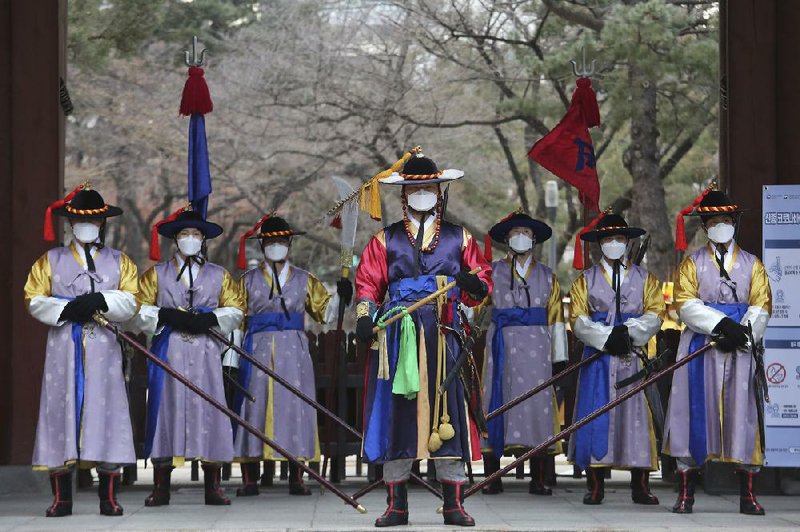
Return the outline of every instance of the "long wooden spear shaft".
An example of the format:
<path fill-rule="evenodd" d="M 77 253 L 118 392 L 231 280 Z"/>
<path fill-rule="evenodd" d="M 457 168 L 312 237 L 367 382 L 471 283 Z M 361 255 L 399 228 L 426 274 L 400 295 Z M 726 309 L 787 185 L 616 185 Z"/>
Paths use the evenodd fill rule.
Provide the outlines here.
<path fill-rule="evenodd" d="M 603 414 L 609 411 L 640 392 L 657 380 L 685 365 L 695 358 L 701 355 L 716 345 L 716 341 L 713 340 L 706 344 L 670 366 L 652 374 L 637 385 L 600 408 L 553 436 L 534 448 L 529 450 L 505 467 L 493 473 L 477 484 L 464 491 L 464 498 L 469 497 L 479 491 L 485 486 L 497 480 L 518 466 L 584 426 Z"/>
<path fill-rule="evenodd" d="M 243 358 L 247 360 L 257 369 L 263 372 L 293 393 L 299 398 L 322 413 L 330 418 L 336 423 L 359 439 L 363 438 L 362 433 L 350 425 L 333 412 L 310 397 L 290 383 L 284 378 L 273 370 L 263 364 L 243 349 L 229 341 L 230 340 L 216 330 L 212 329 L 207 334 L 233 350 Z M 435 488 L 426 481 L 415 474 L 412 474 L 412 479 L 416 482 L 420 484 L 437 497 L 442 498 L 442 494 Z"/>
<path fill-rule="evenodd" d="M 405 312 L 395 314 L 383 322 L 383 328 L 387 327 L 393 323 L 401 319 L 405 313 L 410 314 L 423 306 L 433 302 L 440 296 L 446 293 L 457 285 L 455 280 L 446 285 L 427 296 L 419 300 L 406 308 Z M 482 269 L 480 266 L 468 272 L 471 274 L 478 274 Z M 376 334 L 380 331 L 381 327 L 375 326 L 373 329 L 373 334 Z"/>
<path fill-rule="evenodd" d="M 299 467 L 309 475 L 327 488 L 360 513 L 366 513 L 366 508 L 306 465 L 288 451 L 283 448 L 237 414 L 189 380 L 167 363 L 163 361 L 141 344 L 126 333 L 119 330 L 118 326 L 109 322 L 106 318 L 99 314 L 95 314 L 94 319 L 102 326 L 111 332 L 117 337 L 125 341 L 172 377 L 220 411 L 228 416 L 246 430 L 255 436 L 265 444 Z"/>
<path fill-rule="evenodd" d="M 488 421 L 498 416 L 551 386 L 568 375 L 589 364 L 600 358 L 604 353 L 599 351 L 573 364 L 539 385 L 509 401 L 486 415 L 486 420 Z"/>

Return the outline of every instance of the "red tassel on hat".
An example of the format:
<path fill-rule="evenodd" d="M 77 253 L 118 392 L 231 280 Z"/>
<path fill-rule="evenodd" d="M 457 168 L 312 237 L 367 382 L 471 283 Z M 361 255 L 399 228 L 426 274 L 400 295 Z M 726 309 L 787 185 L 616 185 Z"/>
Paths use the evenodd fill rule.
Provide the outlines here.
<path fill-rule="evenodd" d="M 70 192 L 65 198 L 57 201 L 49 205 L 46 210 L 44 220 L 43 236 L 45 241 L 51 242 L 55 241 L 55 233 L 53 223 L 52 210 L 63 207 L 67 203 L 75 196 L 78 191 L 84 188 L 87 184 L 83 183 Z"/>
<path fill-rule="evenodd" d="M 240 269 L 245 269 L 247 265 L 246 261 L 245 246 L 246 240 L 254 235 L 266 220 L 273 216 L 274 213 L 270 213 L 265 215 L 249 230 L 240 237 L 238 257 L 237 258 L 237 267 Z"/>
<path fill-rule="evenodd" d="M 485 236 L 484 251 L 484 257 L 490 264 L 493 260 L 492 239 L 487 231 Z"/>
<path fill-rule="evenodd" d="M 185 211 L 190 207 L 184 206 L 174 212 L 164 219 L 154 224 L 151 229 L 151 236 L 150 243 L 149 258 L 154 261 L 159 262 L 161 259 L 160 247 L 158 230 L 163 224 L 174 221 L 178 215 Z"/>
<path fill-rule="evenodd" d="M 580 231 L 576 234 L 574 247 L 573 268 L 579 270 L 584 270 L 583 249 L 581 236 L 593 229 L 597 224 L 606 214 L 610 212 L 610 208 L 602 212 Z"/>
<path fill-rule="evenodd" d="M 691 205 L 681 210 L 677 217 L 676 224 L 675 249 L 679 251 L 683 251 L 687 250 L 688 246 L 685 233 L 685 229 L 684 216 L 692 212 L 696 206 L 700 204 L 703 199 L 709 192 L 715 188 L 716 184 L 717 183 L 713 182 L 704 191 L 695 198 Z"/>
<path fill-rule="evenodd" d="M 213 110 L 213 103 L 211 99 L 209 90 L 204 75 L 204 69 L 193 66 L 188 68 L 188 77 L 185 83 L 181 100 L 179 114 L 185 116 L 189 116 L 195 114 L 207 114 Z"/>

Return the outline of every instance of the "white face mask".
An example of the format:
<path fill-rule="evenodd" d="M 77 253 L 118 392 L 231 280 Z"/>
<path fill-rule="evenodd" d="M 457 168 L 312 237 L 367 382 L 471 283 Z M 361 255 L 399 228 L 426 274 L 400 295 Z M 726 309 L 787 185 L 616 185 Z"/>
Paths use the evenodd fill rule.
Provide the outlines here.
<path fill-rule="evenodd" d="M 288 247 L 286 244 L 278 243 L 273 243 L 264 247 L 264 254 L 266 259 L 273 262 L 277 262 L 281 261 L 285 259 L 288 253 Z"/>
<path fill-rule="evenodd" d="M 407 195 L 408 205 L 417 212 L 425 212 L 430 210 L 437 205 L 438 194 L 425 190 L 420 190 Z"/>
<path fill-rule="evenodd" d="M 79 222 L 72 225 L 72 230 L 75 237 L 78 241 L 85 244 L 95 242 L 98 238 L 100 229 L 96 224 L 85 222 Z"/>
<path fill-rule="evenodd" d="M 183 255 L 187 257 L 196 255 L 200 252 L 202 245 L 202 240 L 198 238 L 191 236 L 185 236 L 177 239 L 178 248 Z"/>
<path fill-rule="evenodd" d="M 719 223 L 708 229 L 708 238 L 713 242 L 719 244 L 726 244 L 732 240 L 735 233 L 735 229 L 734 225 L 725 223 Z"/>
<path fill-rule="evenodd" d="M 624 256 L 627 246 L 625 242 L 614 241 L 611 241 L 601 244 L 601 249 L 604 256 L 611 261 L 620 259 Z"/>
<path fill-rule="evenodd" d="M 524 253 L 528 251 L 532 248 L 533 244 L 533 239 L 529 236 L 525 234 L 514 234 L 509 239 L 509 245 L 514 252 L 519 253 Z"/>

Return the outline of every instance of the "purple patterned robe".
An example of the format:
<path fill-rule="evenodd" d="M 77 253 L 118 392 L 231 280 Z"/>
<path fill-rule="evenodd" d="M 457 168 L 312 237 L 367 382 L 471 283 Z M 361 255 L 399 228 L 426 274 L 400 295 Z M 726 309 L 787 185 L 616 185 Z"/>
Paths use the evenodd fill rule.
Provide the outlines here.
<path fill-rule="evenodd" d="M 32 463 L 36 469 L 61 467 L 80 458 L 81 462 L 103 462 L 111 464 L 130 464 L 136 461 L 126 388 L 122 368 L 122 351 L 114 335 L 94 322 L 84 324 L 82 333 L 84 349 L 84 382 L 83 403 L 79 435 L 77 431 L 76 407 L 75 352 L 72 337 L 72 322 L 67 322 L 62 325 L 51 327 L 48 332 L 40 405 Z M 95 291 L 119 290 L 122 252 L 108 247 L 101 248 L 94 256 L 96 274 L 91 274 L 78 263 L 71 247 L 58 247 L 47 252 L 51 275 L 51 296 L 57 298 L 73 298 L 90 292 L 90 276 L 95 278 Z"/>

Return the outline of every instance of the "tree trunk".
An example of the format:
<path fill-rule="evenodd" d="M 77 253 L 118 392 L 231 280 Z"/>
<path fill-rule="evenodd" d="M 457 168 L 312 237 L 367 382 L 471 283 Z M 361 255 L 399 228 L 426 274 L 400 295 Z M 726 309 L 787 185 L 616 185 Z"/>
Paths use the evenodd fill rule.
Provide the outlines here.
<path fill-rule="evenodd" d="M 664 188 L 659 172 L 657 140 L 659 135 L 657 127 L 656 82 L 646 76 L 636 64 L 631 64 L 628 70 L 629 89 L 631 97 L 632 111 L 630 130 L 630 143 L 623 156 L 623 163 L 633 179 L 632 200 L 628 222 L 646 229 L 652 238 L 647 255 L 647 269 L 661 280 L 668 280 L 674 266 L 673 237 L 667 213 Z"/>

